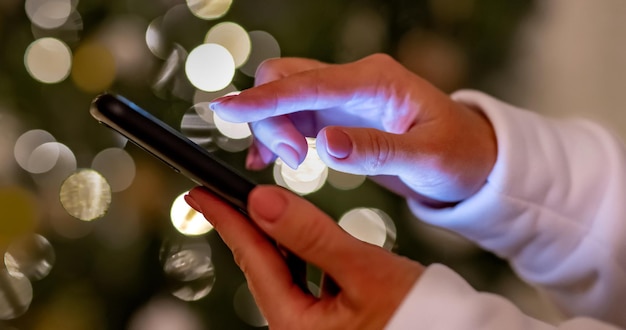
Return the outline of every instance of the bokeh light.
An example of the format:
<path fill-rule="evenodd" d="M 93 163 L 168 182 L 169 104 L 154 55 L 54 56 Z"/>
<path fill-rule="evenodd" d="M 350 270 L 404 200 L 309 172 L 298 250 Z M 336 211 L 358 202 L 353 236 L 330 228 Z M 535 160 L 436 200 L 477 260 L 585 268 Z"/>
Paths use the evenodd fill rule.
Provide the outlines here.
<path fill-rule="evenodd" d="M 215 43 L 224 46 L 232 55 L 235 63 L 235 67 L 238 68 L 246 62 L 251 52 L 251 40 L 246 30 L 239 24 L 232 22 L 222 22 L 212 27 L 207 34 L 204 41 L 206 43 Z"/>
<path fill-rule="evenodd" d="M 186 192 L 177 197 L 172 204 L 170 214 L 172 224 L 176 230 L 185 235 L 194 236 L 202 235 L 213 229 L 213 226 L 206 220 L 202 214 L 196 211 L 188 205 L 184 199 L 184 196 L 188 193 Z"/>
<path fill-rule="evenodd" d="M 208 109 L 208 103 L 204 104 L 197 104 L 186 111 L 181 120 L 181 133 L 192 141 L 208 151 L 214 151 L 218 150 L 218 146 L 216 142 L 220 134 L 212 120 L 209 122 L 199 115 L 203 113 L 205 108 Z"/>
<path fill-rule="evenodd" d="M 357 175 L 343 172 L 339 171 L 329 168 L 328 178 L 327 180 L 330 185 L 338 189 L 343 190 L 347 190 L 356 189 L 364 183 L 367 178 L 365 175 Z"/>
<path fill-rule="evenodd" d="M 37 148 L 44 144 L 57 141 L 48 131 L 37 129 L 34 130 L 30 130 L 19 136 L 14 145 L 14 155 L 16 161 L 21 168 L 29 172 L 33 172 L 30 168 L 32 154 Z"/>
<path fill-rule="evenodd" d="M 216 113 L 214 113 L 213 120 L 215 124 L 217 129 L 225 136 L 232 139 L 244 139 L 249 138 L 252 134 L 249 125 L 246 123 L 235 123 L 227 121 L 223 119 Z"/>
<path fill-rule="evenodd" d="M 58 161 L 60 157 L 61 152 L 61 148 L 67 148 L 66 146 L 61 144 L 57 142 L 49 142 L 41 145 L 34 149 L 29 158 L 27 166 L 29 172 L 36 174 L 48 172 L 55 166 Z"/>
<path fill-rule="evenodd" d="M 165 60 L 172 50 L 172 46 L 165 36 L 163 29 L 163 17 L 158 17 L 153 20 L 148 26 L 146 30 L 145 37 L 146 44 L 148 48 L 152 53 L 152 54 L 158 58 Z"/>
<path fill-rule="evenodd" d="M 2 210 L 0 217 L 0 249 L 5 247 L 17 238 L 30 233 L 34 230 L 38 223 L 39 211 L 39 206 L 36 198 L 30 191 L 17 187 L 5 187 L 0 189 L 0 210 Z"/>
<path fill-rule="evenodd" d="M 129 323 L 128 330 L 170 330 L 174 329 L 179 330 L 205 330 L 203 323 L 199 316 L 195 314 L 188 304 L 182 302 L 171 298 L 159 297 L 149 301 L 146 305 L 140 308 L 132 317 Z"/>
<path fill-rule="evenodd" d="M 99 173 L 90 169 L 82 169 L 69 176 L 63 183 L 60 190 L 60 200 L 63 207 L 71 216 L 84 221 L 92 221 L 105 215 L 109 207 L 112 198 L 110 186 L 104 177 Z"/>
<path fill-rule="evenodd" d="M 0 269 L 0 320 L 8 320 L 16 318 L 24 314 L 29 308 L 33 298 L 33 290 L 31 282 L 25 276 L 20 274 L 12 275 L 5 269 Z"/>
<path fill-rule="evenodd" d="M 303 195 L 312 193 L 322 188 L 325 183 L 328 176 L 328 168 L 319 157 L 317 153 L 314 138 L 307 138 L 308 146 L 308 151 L 304 161 L 300 165 L 297 169 L 293 169 L 285 164 L 281 159 L 277 159 L 274 165 L 274 179 L 277 184 L 285 187 L 299 194 Z"/>
<path fill-rule="evenodd" d="M 186 0 L 187 5 L 192 13 L 196 16 L 202 19 L 209 20 L 216 19 L 221 17 L 225 15 L 228 11 L 232 3 L 232 0 Z"/>
<path fill-rule="evenodd" d="M 168 279 L 170 291 L 175 297 L 185 301 L 196 301 L 205 297 L 211 292 L 215 283 L 215 269 L 211 257 L 211 250 L 209 244 L 196 241 L 190 241 L 190 242 L 168 247 L 166 248 L 167 252 L 163 264 L 163 269 Z"/>
<path fill-rule="evenodd" d="M 239 318 L 247 324 L 254 327 L 263 327 L 268 325 L 267 321 L 259 309 L 249 289 L 247 283 L 243 283 L 237 290 L 235 293 L 233 303 L 235 311 Z"/>
<path fill-rule="evenodd" d="M 91 168 L 100 173 L 106 178 L 111 187 L 111 192 L 119 192 L 128 188 L 132 183 L 135 177 L 136 171 L 135 163 L 131 155 L 124 150 L 119 148 L 108 148 L 98 153 L 93 159 Z"/>
<path fill-rule="evenodd" d="M 78 11 L 73 10 L 64 24 L 54 29 L 47 29 L 35 24 L 31 24 L 31 31 L 34 37 L 37 39 L 49 37 L 61 40 L 69 44 L 70 46 L 79 41 L 81 33 L 83 29 L 83 21 L 82 17 Z"/>
<path fill-rule="evenodd" d="M 55 142 L 48 142 L 36 148 L 29 159 L 29 165 L 34 181 L 38 183 L 40 187 L 57 190 L 63 180 L 77 169 L 77 163 L 76 156 L 70 148 L 63 144 Z M 47 169 L 45 172 L 39 173 L 35 171 L 39 166 L 42 169 Z M 38 165 L 37 161 L 42 162 Z"/>
<path fill-rule="evenodd" d="M 45 29 L 54 29 L 63 25 L 68 19 L 74 8 L 74 5 L 71 0 L 25 0 L 25 10 L 27 15 L 33 24 Z"/>
<path fill-rule="evenodd" d="M 235 69 L 235 63 L 233 58 L 229 51 L 223 46 L 216 44 L 203 44 L 193 49 L 187 58 L 185 67 L 185 71 L 189 80 L 196 88 L 206 91 L 218 91 L 223 89 L 229 85 L 234 77 Z"/>
<path fill-rule="evenodd" d="M 271 58 L 276 58 L 281 56 L 281 49 L 277 40 L 269 33 L 265 31 L 258 30 L 256 31 L 252 31 L 248 33 L 251 44 L 251 51 L 246 63 L 239 68 L 241 72 L 248 76 L 253 77 L 256 75 L 256 71 L 259 65 L 264 61 Z"/>
<path fill-rule="evenodd" d="M 44 38 L 36 40 L 30 44 L 25 53 L 24 62 L 27 70 L 33 78 L 43 83 L 51 84 L 60 82 L 66 79 L 70 73 L 72 66 L 72 54 L 70 48 L 61 40 L 54 38 Z"/>
<path fill-rule="evenodd" d="M 386 249 L 391 250 L 395 244 L 397 232 L 395 225 L 389 216 L 384 212 L 378 209 L 370 208 L 356 208 L 345 213 L 338 222 L 339 226 L 356 238 L 363 241 Z"/>
<path fill-rule="evenodd" d="M 97 42 L 86 42 L 78 47 L 75 53 L 71 75 L 73 81 L 78 88 L 83 91 L 89 93 L 99 93 L 109 88 L 115 80 L 116 74 L 116 63 L 113 54 L 103 45 Z"/>
<path fill-rule="evenodd" d="M 40 280 L 46 277 L 51 271 L 56 259 L 56 255 L 52 246 L 46 238 L 37 234 L 31 234 L 19 238 L 11 243 L 4 255 L 4 262 L 9 273 L 14 276 L 18 276 L 22 274 L 32 281 Z"/>
<path fill-rule="evenodd" d="M 184 70 L 184 66 L 188 55 L 187 51 L 183 47 L 178 44 L 173 44 L 170 52 L 158 73 L 152 85 L 153 90 L 157 96 L 167 99 L 173 96 L 174 97 L 185 100 L 191 99 L 193 92 L 195 89 L 190 83 L 187 78 Z"/>

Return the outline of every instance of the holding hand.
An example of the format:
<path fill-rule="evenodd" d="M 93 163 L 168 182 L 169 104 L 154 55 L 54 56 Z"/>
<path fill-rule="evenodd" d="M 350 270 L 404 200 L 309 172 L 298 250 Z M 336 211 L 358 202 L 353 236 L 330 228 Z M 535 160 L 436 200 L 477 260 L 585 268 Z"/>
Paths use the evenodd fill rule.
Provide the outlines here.
<path fill-rule="evenodd" d="M 414 261 L 395 255 L 379 247 L 360 241 L 341 229 L 332 219 L 306 200 L 278 186 L 258 186 L 249 195 L 248 210 L 252 221 L 203 188 L 194 188 L 186 198 L 187 202 L 209 220 L 232 251 L 236 262 L 245 274 L 250 290 L 272 329 L 380 329 L 385 326 L 407 293 L 423 271 L 423 267 Z M 282 253 L 269 238 L 317 267 L 334 279 L 340 291 L 335 295 L 323 295 L 317 298 L 303 291 L 295 284 Z"/>
<path fill-rule="evenodd" d="M 317 137 L 317 150 L 322 160 L 329 166 L 337 170 L 354 174 L 395 176 L 408 187 L 403 194 L 427 202 L 458 202 L 470 196 L 483 185 L 496 159 L 495 137 L 488 121 L 480 113 L 455 102 L 447 95 L 406 69 L 386 55 L 373 55 L 357 62 L 340 65 L 331 65 L 308 59 L 288 58 L 266 61 L 257 72 L 256 86 L 236 96 L 228 96 L 215 100 L 210 106 L 224 119 L 235 122 L 250 122 L 256 141 L 248 153 L 247 166 L 252 169 L 259 169 L 269 164 L 277 155 L 294 168 L 305 159 L 307 148 L 305 137 Z M 398 191 L 404 190 L 396 186 L 391 189 Z"/>

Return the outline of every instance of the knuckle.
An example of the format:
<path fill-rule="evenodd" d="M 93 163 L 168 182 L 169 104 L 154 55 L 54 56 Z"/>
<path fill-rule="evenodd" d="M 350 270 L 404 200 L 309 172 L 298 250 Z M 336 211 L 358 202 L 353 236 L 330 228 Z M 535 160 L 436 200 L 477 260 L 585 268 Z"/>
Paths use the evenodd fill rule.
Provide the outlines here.
<path fill-rule="evenodd" d="M 316 253 L 324 248 L 328 236 L 327 233 L 326 226 L 322 225 L 326 222 L 315 217 L 309 221 L 306 221 L 302 223 L 299 231 L 294 235 L 294 239 L 299 246 L 300 253 L 308 255 Z"/>
<path fill-rule="evenodd" d="M 365 169 L 367 173 L 374 174 L 380 173 L 384 169 L 385 165 L 392 161 L 394 157 L 394 149 L 391 140 L 384 134 L 377 134 L 369 130 L 369 133 L 370 152 L 366 156 L 364 163 Z"/>

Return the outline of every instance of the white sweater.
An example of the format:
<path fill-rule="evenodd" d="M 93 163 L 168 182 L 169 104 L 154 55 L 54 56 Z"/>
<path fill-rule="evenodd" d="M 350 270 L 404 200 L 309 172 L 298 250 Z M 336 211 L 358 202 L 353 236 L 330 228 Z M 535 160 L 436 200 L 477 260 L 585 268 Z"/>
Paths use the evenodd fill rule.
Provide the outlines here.
<path fill-rule="evenodd" d="M 409 200 L 410 209 L 423 221 L 457 232 L 509 261 L 520 277 L 543 290 L 558 307 L 572 319 L 556 327 L 560 329 L 615 329 L 609 323 L 626 328 L 626 154 L 623 146 L 616 137 L 596 124 L 582 120 L 553 120 L 508 105 L 477 91 L 459 91 L 452 96 L 457 101 L 481 109 L 491 121 L 497 136 L 498 154 L 497 161 L 483 188 L 473 196 L 454 207 L 443 209 L 431 209 Z M 555 327 L 526 316 L 508 301 L 496 295 L 477 292 L 455 273 L 440 264 L 429 267 L 411 290 L 388 324 L 387 329 L 550 329 Z"/>

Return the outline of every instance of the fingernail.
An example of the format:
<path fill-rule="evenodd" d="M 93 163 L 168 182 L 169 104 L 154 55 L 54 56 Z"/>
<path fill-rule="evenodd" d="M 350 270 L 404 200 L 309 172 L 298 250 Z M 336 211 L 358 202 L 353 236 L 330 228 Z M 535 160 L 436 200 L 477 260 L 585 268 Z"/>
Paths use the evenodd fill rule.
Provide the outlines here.
<path fill-rule="evenodd" d="M 210 102 L 209 107 L 210 109 L 215 111 L 218 107 L 222 105 L 228 101 L 232 99 L 238 95 L 226 95 L 213 100 L 213 101 Z"/>
<path fill-rule="evenodd" d="M 328 129 L 325 131 L 326 139 L 326 148 L 328 153 L 332 156 L 339 159 L 344 159 L 349 156 L 353 149 L 353 145 L 350 137 L 346 133 L 339 129 Z"/>
<path fill-rule="evenodd" d="M 287 206 L 287 201 L 283 195 L 275 191 L 272 191 L 272 189 L 264 189 L 260 191 L 252 196 L 252 209 L 255 215 L 262 220 L 268 222 L 275 222 L 284 212 Z"/>
<path fill-rule="evenodd" d="M 202 211 L 199 205 L 195 200 L 193 197 L 188 194 L 184 196 L 184 198 L 188 205 L 198 212 L 202 213 Z"/>
<path fill-rule="evenodd" d="M 276 152 L 281 159 L 290 167 L 296 170 L 300 162 L 300 157 L 295 149 L 288 145 L 283 143 L 276 148 Z"/>

